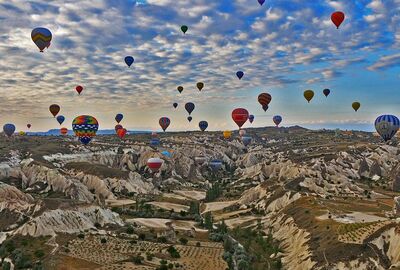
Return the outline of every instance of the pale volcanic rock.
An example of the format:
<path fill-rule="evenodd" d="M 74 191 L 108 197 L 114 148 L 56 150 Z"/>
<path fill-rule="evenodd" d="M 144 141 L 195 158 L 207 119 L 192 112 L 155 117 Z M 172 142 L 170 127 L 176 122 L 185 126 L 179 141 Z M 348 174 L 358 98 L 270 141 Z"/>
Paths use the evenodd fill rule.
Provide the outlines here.
<path fill-rule="evenodd" d="M 400 264 L 400 233 L 399 228 L 393 227 L 385 231 L 378 237 L 371 242 L 384 254 L 388 257 L 393 267 L 394 266 L 399 266 Z"/>
<path fill-rule="evenodd" d="M 5 209 L 13 211 L 15 210 L 18 211 L 23 211 L 27 210 L 33 206 L 34 202 L 34 200 L 32 196 L 28 194 L 26 194 L 15 187 L 0 182 L 0 212 L 4 210 Z"/>

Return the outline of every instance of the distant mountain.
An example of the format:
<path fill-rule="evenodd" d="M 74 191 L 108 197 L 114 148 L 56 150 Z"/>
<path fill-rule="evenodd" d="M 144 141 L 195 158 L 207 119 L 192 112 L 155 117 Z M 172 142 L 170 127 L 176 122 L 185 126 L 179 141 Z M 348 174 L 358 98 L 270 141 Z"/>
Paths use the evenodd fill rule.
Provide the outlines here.
<path fill-rule="evenodd" d="M 51 130 L 44 132 L 27 132 L 27 135 L 38 136 L 59 136 L 60 134 L 60 130 L 58 129 L 51 129 Z M 115 134 L 115 130 L 113 129 L 109 129 L 105 130 L 99 130 L 97 131 L 97 135 L 113 135 Z M 144 134 L 151 133 L 151 131 L 142 131 L 132 130 L 128 130 L 128 133 L 131 134 Z M 74 133 L 72 130 L 68 130 L 68 135 L 74 135 Z"/>

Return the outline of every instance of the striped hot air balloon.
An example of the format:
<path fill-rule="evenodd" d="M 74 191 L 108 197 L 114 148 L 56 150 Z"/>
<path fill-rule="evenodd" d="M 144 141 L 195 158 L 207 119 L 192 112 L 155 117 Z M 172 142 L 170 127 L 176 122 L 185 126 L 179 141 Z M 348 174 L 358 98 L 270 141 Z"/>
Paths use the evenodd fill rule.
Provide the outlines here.
<path fill-rule="evenodd" d="M 166 130 L 169 126 L 171 122 L 169 118 L 167 117 L 161 117 L 159 120 L 159 124 L 165 133 Z"/>
<path fill-rule="evenodd" d="M 52 33 L 46 28 L 39 27 L 32 30 L 31 35 L 31 37 L 33 41 L 39 49 L 41 53 L 47 46 L 47 48 L 50 46 L 52 38 Z"/>
<path fill-rule="evenodd" d="M 159 158 L 150 158 L 149 160 L 148 158 L 147 165 L 148 167 L 153 173 L 158 172 L 161 167 L 163 163 L 163 160 Z"/>
<path fill-rule="evenodd" d="M 400 121 L 396 116 L 392 115 L 380 115 L 375 121 L 375 127 L 380 136 L 385 140 L 383 141 L 388 141 L 396 134 L 399 129 L 400 123 Z"/>
<path fill-rule="evenodd" d="M 272 99 L 272 96 L 270 94 L 266 93 L 261 93 L 258 97 L 258 102 L 262 105 L 263 109 L 266 108 L 268 108 L 268 106 Z M 265 109 L 264 111 L 266 111 Z"/>
<path fill-rule="evenodd" d="M 75 134 L 84 145 L 88 144 L 96 134 L 99 125 L 97 119 L 92 116 L 86 115 L 82 115 L 75 118 L 72 123 L 72 127 Z"/>

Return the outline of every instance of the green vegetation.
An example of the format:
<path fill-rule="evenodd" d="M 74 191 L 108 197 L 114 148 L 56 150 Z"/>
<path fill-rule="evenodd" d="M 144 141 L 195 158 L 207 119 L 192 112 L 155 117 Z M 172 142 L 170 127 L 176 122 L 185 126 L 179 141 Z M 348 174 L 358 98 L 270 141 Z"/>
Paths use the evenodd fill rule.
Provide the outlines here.
<path fill-rule="evenodd" d="M 208 202 L 214 201 L 216 199 L 222 194 L 222 190 L 219 183 L 217 182 L 216 182 L 212 184 L 212 187 L 207 190 L 206 195 L 205 201 Z"/>
<path fill-rule="evenodd" d="M 188 239 L 182 237 L 182 238 L 179 239 L 179 241 L 182 245 L 186 245 L 188 243 Z"/>
<path fill-rule="evenodd" d="M 137 264 L 142 264 L 144 259 L 145 258 L 139 255 L 138 255 L 134 257 L 133 257 L 132 261 L 136 264 L 139 265 Z"/>
<path fill-rule="evenodd" d="M 167 250 L 171 257 L 174 258 L 180 258 L 180 254 L 179 253 L 174 246 L 169 246 Z"/>

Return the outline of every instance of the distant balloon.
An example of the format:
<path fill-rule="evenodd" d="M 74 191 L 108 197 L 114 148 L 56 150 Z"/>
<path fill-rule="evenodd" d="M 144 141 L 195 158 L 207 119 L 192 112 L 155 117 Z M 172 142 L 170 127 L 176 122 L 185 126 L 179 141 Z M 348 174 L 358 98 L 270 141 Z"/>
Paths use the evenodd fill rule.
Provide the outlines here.
<path fill-rule="evenodd" d="M 99 125 L 97 119 L 92 116 L 86 115 L 82 115 L 75 118 L 72 123 L 72 127 L 75 134 L 84 145 L 88 144 L 96 134 Z"/>
<path fill-rule="evenodd" d="M 201 121 L 200 120 L 199 125 L 200 130 L 204 132 L 207 128 L 208 126 L 208 122 L 206 121 Z"/>
<path fill-rule="evenodd" d="M 184 25 L 181 26 L 181 30 L 185 35 L 188 30 L 188 26 Z"/>
<path fill-rule="evenodd" d="M 150 145 L 155 147 L 159 145 L 160 145 L 160 139 L 158 138 L 152 138 L 150 141 Z"/>
<path fill-rule="evenodd" d="M 161 167 L 163 163 L 163 160 L 159 158 L 150 158 L 149 160 L 148 158 L 147 165 L 148 167 L 153 173 L 158 172 Z"/>
<path fill-rule="evenodd" d="M 251 137 L 247 136 L 243 136 L 242 139 L 243 144 L 246 146 L 247 146 L 251 143 L 252 139 Z"/>
<path fill-rule="evenodd" d="M 115 116 L 115 119 L 118 124 L 119 123 L 121 122 L 123 118 L 123 114 L 119 113 Z"/>
<path fill-rule="evenodd" d="M 275 126 L 279 126 L 279 125 L 282 121 L 282 117 L 278 115 L 277 115 L 273 117 L 273 122 L 277 125 Z"/>
<path fill-rule="evenodd" d="M 307 101 L 310 102 L 314 96 L 314 92 L 311 90 L 308 90 L 304 91 L 304 96 Z"/>
<path fill-rule="evenodd" d="M 31 128 L 31 124 L 27 124 L 27 128 L 30 129 Z"/>
<path fill-rule="evenodd" d="M 68 133 L 68 129 L 64 127 L 60 129 L 60 134 L 63 135 L 67 135 Z"/>
<path fill-rule="evenodd" d="M 269 106 L 267 105 L 263 105 L 262 108 L 265 112 L 268 110 Z"/>
<path fill-rule="evenodd" d="M 20 131 L 19 134 L 21 136 L 25 136 L 27 134 L 23 131 Z"/>
<path fill-rule="evenodd" d="M 190 115 L 193 111 L 195 109 L 195 105 L 191 102 L 189 102 L 185 104 L 185 108 L 186 110 L 189 114 Z"/>
<path fill-rule="evenodd" d="M 16 128 L 14 124 L 6 124 L 3 126 L 3 130 L 5 134 L 9 137 L 11 137 L 15 131 Z"/>
<path fill-rule="evenodd" d="M 201 91 L 204 87 L 204 83 L 202 82 L 198 82 L 197 85 L 198 90 Z"/>
<path fill-rule="evenodd" d="M 127 133 L 127 129 L 123 128 L 121 128 L 116 131 L 116 132 L 119 138 L 122 139 L 124 138 Z"/>
<path fill-rule="evenodd" d="M 254 119 L 254 115 L 249 115 L 249 122 L 252 123 L 253 123 Z"/>
<path fill-rule="evenodd" d="M 326 97 L 328 97 L 330 93 L 330 89 L 325 89 L 324 88 L 323 93 Z"/>
<path fill-rule="evenodd" d="M 338 30 L 340 25 L 341 25 L 345 18 L 345 14 L 344 13 L 340 11 L 335 11 L 337 12 L 332 13 L 331 18 L 332 22 L 334 23 L 337 28 Z"/>
<path fill-rule="evenodd" d="M 240 129 L 247 120 L 248 120 L 249 114 L 247 110 L 242 108 L 237 108 L 232 111 L 232 117 L 233 121 L 237 124 Z"/>
<path fill-rule="evenodd" d="M 135 59 L 131 56 L 126 56 L 125 58 L 125 62 L 128 66 L 129 67 L 133 64 L 134 60 Z"/>
<path fill-rule="evenodd" d="M 190 116 L 188 116 L 187 119 L 190 123 L 191 122 L 193 118 Z"/>
<path fill-rule="evenodd" d="M 258 97 L 258 101 L 264 108 L 264 106 L 268 106 L 272 99 L 271 95 L 267 93 L 261 93 Z"/>
<path fill-rule="evenodd" d="M 161 154 L 169 158 L 173 157 L 172 156 L 172 154 L 168 151 L 164 150 L 166 151 L 162 151 Z"/>
<path fill-rule="evenodd" d="M 224 131 L 223 134 L 224 138 L 227 139 L 231 138 L 232 132 L 230 131 Z"/>
<path fill-rule="evenodd" d="M 59 117 L 58 115 L 56 119 L 60 125 L 65 121 L 65 117 L 62 115 L 59 115 Z"/>
<path fill-rule="evenodd" d="M 242 129 L 240 129 L 239 132 L 239 136 L 242 137 L 247 133 L 246 130 Z"/>
<path fill-rule="evenodd" d="M 178 86 L 177 89 L 179 92 L 180 94 L 182 92 L 184 88 L 182 86 Z"/>
<path fill-rule="evenodd" d="M 262 6 L 265 2 L 265 0 L 258 0 L 258 3 Z"/>
<path fill-rule="evenodd" d="M 388 141 L 396 134 L 399 129 L 400 125 L 400 121 L 396 116 L 392 115 L 380 115 L 375 121 L 375 127 L 378 133 L 384 140 L 384 141 Z"/>
<path fill-rule="evenodd" d="M 210 161 L 209 165 L 213 171 L 217 171 L 222 168 L 222 161 L 220 160 L 214 160 Z"/>
<path fill-rule="evenodd" d="M 173 107 L 176 108 L 177 108 L 178 104 L 179 103 L 173 103 Z"/>
<path fill-rule="evenodd" d="M 33 41 L 39 49 L 41 53 L 42 52 L 46 47 L 49 48 L 52 38 L 52 33 L 46 28 L 34 28 L 31 33 L 31 37 Z"/>
<path fill-rule="evenodd" d="M 353 102 L 352 104 L 352 108 L 357 112 L 361 106 L 360 102 Z"/>
<path fill-rule="evenodd" d="M 77 86 L 75 87 L 77 88 L 75 88 L 79 95 L 81 95 L 79 94 L 83 91 L 83 87 L 79 85 Z"/>
<path fill-rule="evenodd" d="M 123 128 L 123 126 L 119 124 L 118 123 L 115 127 L 115 129 L 116 133 L 119 129 Z"/>
<path fill-rule="evenodd" d="M 52 114 L 54 117 L 58 114 L 60 110 L 60 106 L 56 104 L 52 104 L 49 108 L 49 110 Z"/>
<path fill-rule="evenodd" d="M 171 122 L 169 118 L 167 117 L 162 117 L 159 119 L 159 123 L 165 133 L 166 130 L 169 126 Z"/>
<path fill-rule="evenodd" d="M 239 79 L 240 80 L 243 78 L 244 74 L 244 72 L 242 71 L 238 71 L 236 74 L 236 75 Z"/>

